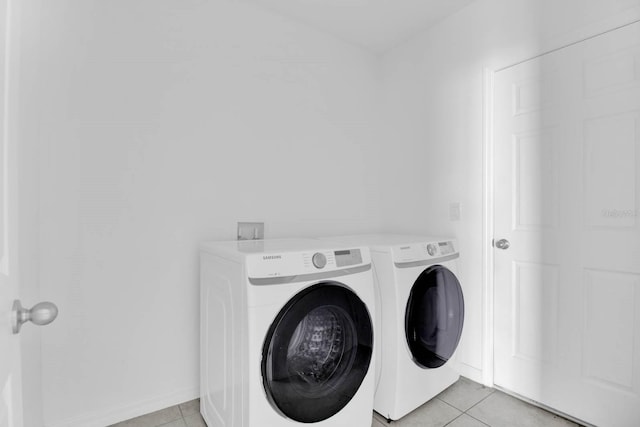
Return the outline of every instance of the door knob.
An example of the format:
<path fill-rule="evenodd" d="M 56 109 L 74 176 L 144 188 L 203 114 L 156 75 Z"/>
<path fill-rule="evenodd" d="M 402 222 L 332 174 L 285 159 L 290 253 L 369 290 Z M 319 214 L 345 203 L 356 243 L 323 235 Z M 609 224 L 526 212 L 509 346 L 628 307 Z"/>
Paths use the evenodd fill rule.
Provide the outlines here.
<path fill-rule="evenodd" d="M 510 242 L 506 239 L 501 239 L 499 240 L 494 242 L 494 246 L 499 249 L 505 250 L 509 248 L 510 246 Z"/>
<path fill-rule="evenodd" d="M 15 300 L 13 306 L 13 321 L 12 319 L 13 333 L 15 334 L 19 333 L 22 325 L 28 321 L 30 321 L 37 325 L 45 325 L 49 324 L 55 320 L 58 314 L 58 309 L 56 305 L 50 302 L 41 302 L 29 309 L 22 307 L 20 300 Z"/>

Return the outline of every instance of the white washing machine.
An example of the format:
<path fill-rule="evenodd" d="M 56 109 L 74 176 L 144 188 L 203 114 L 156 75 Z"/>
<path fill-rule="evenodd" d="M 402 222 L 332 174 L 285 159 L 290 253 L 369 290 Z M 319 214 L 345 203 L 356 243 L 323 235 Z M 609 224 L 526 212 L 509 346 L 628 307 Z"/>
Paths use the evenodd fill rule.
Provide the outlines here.
<path fill-rule="evenodd" d="M 448 238 L 435 238 L 385 234 L 333 237 L 321 239 L 339 244 L 368 246 L 371 251 L 377 294 L 375 328 L 378 338 L 376 346 L 377 371 L 374 410 L 390 420 L 397 420 L 431 399 L 458 380 L 459 375 L 448 362 L 453 358 L 461 336 L 464 319 L 464 301 L 461 286 L 456 276 L 457 270 L 456 260 L 459 256 L 456 240 Z"/>
<path fill-rule="evenodd" d="M 201 412 L 208 426 L 243 427 L 283 427 L 309 425 L 316 427 L 370 427 L 373 410 L 374 377 L 373 330 L 374 291 L 370 254 L 367 247 L 337 245 L 315 240 L 296 239 L 206 243 L 201 246 Z"/>

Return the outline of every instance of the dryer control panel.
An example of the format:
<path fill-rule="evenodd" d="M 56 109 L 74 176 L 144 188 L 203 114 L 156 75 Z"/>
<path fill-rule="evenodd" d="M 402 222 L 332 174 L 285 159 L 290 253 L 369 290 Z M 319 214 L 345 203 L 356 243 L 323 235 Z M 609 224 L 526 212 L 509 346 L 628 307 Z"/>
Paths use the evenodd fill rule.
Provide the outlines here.
<path fill-rule="evenodd" d="M 432 260 L 436 262 L 441 259 L 449 259 L 457 257 L 458 253 L 456 249 L 456 242 L 453 240 L 445 240 L 441 241 L 425 242 L 394 246 L 392 250 L 394 262 L 399 263 L 415 262 Z"/>

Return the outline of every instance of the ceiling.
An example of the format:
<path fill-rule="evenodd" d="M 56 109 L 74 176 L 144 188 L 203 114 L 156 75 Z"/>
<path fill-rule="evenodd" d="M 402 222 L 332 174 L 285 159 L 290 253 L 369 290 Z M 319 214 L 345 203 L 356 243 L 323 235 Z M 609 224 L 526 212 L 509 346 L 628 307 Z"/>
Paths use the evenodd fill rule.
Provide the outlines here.
<path fill-rule="evenodd" d="M 376 53 L 382 53 L 421 31 L 426 29 L 463 8 L 474 0 L 245 0 L 245 1 L 298 20 L 318 29 L 332 34 L 344 40 L 361 46 Z"/>

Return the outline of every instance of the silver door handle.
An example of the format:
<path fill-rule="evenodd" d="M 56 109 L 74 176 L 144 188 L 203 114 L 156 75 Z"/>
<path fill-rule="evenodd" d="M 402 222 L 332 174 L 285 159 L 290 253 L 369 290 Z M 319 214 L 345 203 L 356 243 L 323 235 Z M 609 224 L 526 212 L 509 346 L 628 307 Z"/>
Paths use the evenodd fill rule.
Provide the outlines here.
<path fill-rule="evenodd" d="M 58 309 L 56 305 L 50 302 L 41 302 L 29 309 L 22 307 L 20 300 L 15 300 L 13 304 L 13 316 L 12 325 L 14 334 L 18 334 L 23 324 L 29 321 L 37 325 L 45 325 L 49 324 L 55 320 L 58 314 Z"/>
<path fill-rule="evenodd" d="M 499 240 L 494 242 L 494 246 L 499 249 L 505 250 L 509 248 L 510 246 L 510 242 L 506 239 L 501 239 Z"/>

